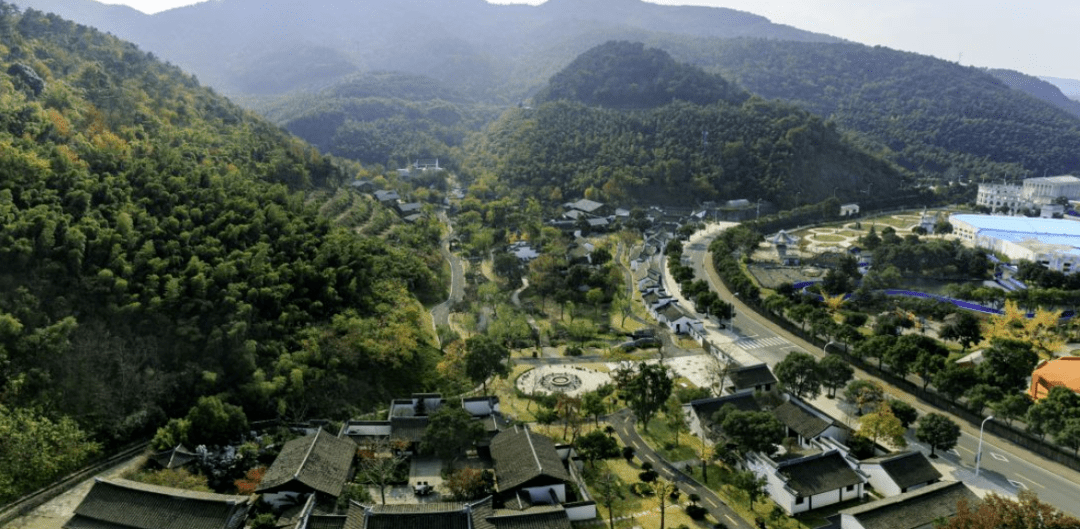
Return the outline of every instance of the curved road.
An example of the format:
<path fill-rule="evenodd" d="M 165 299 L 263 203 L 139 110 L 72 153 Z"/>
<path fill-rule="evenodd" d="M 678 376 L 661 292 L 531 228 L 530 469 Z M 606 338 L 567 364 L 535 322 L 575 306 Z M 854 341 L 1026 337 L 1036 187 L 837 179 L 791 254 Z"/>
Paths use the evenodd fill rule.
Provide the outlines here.
<path fill-rule="evenodd" d="M 1001 438 L 988 434 L 984 438 L 980 478 L 974 476 L 975 454 L 978 444 L 979 428 L 943 410 L 927 405 L 912 395 L 856 368 L 855 378 L 874 380 L 882 384 L 890 395 L 912 405 L 922 414 L 933 412 L 945 415 L 961 426 L 962 436 L 956 448 L 941 457 L 956 466 L 956 471 L 946 478 L 972 482 L 984 488 L 997 488 L 1014 494 L 1024 489 L 1036 492 L 1041 499 L 1074 516 L 1080 516 L 1080 473 L 1030 452 Z M 735 305 L 736 317 L 731 321 L 737 332 L 756 344 L 776 343 L 775 346 L 756 348 L 749 351 L 771 366 L 783 359 L 791 350 L 802 350 L 820 358 L 825 354 L 811 344 L 779 327 L 750 308 L 724 286 L 712 265 L 711 253 L 706 249 L 715 235 L 706 236 L 693 236 L 686 248 L 697 277 L 704 277 L 723 299 L 729 300 Z M 911 438 L 912 445 L 920 446 Z"/>
<path fill-rule="evenodd" d="M 440 251 L 446 261 L 450 263 L 451 275 L 450 295 L 446 301 L 437 305 L 431 309 L 433 323 L 436 327 L 440 325 L 449 325 L 449 314 L 452 307 L 464 299 L 464 274 L 461 259 L 449 249 L 449 243 L 453 233 L 452 225 L 444 210 L 439 210 L 437 215 L 439 219 L 448 229 L 447 234 L 441 242 Z"/>

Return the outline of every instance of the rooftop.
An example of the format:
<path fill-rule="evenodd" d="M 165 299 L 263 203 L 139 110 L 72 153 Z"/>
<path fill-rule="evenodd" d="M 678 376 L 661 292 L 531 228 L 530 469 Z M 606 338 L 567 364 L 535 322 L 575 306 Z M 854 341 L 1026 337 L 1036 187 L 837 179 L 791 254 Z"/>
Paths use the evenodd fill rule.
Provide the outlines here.
<path fill-rule="evenodd" d="M 816 437 L 835 423 L 831 420 L 827 420 L 805 407 L 790 400 L 773 409 L 773 413 L 782 423 L 805 439 L 811 439 Z"/>
<path fill-rule="evenodd" d="M 752 388 L 760 385 L 773 384 L 777 383 L 777 379 L 765 363 L 749 366 L 741 367 L 728 373 L 728 377 L 738 389 Z"/>
<path fill-rule="evenodd" d="M 491 453 L 494 464 L 497 484 L 500 491 L 505 492 L 540 476 L 546 476 L 557 480 L 570 481 L 571 477 L 564 467 L 552 441 L 546 437 L 532 432 L 526 427 L 515 427 L 498 433 L 491 441 Z"/>
<path fill-rule="evenodd" d="M 972 505 L 980 500 L 963 482 L 940 482 L 910 492 L 840 511 L 842 517 L 853 516 L 864 529 L 912 529 L 930 527 L 937 520 L 954 516 L 957 512 L 957 505 L 960 500 L 966 500 Z"/>
<path fill-rule="evenodd" d="M 266 473 L 256 492 L 272 492 L 290 489 L 290 484 L 336 497 L 340 495 L 348 474 L 357 446 L 352 440 L 335 437 L 320 429 L 315 434 L 291 440 L 285 444 L 280 453 Z"/>
<path fill-rule="evenodd" d="M 892 454 L 863 460 L 861 464 L 879 464 L 897 486 L 902 489 L 921 484 L 941 479 L 942 475 L 927 459 L 920 451 L 909 451 L 896 454 Z"/>
<path fill-rule="evenodd" d="M 107 480 L 98 478 L 87 495 L 75 510 L 75 515 L 64 525 L 65 529 L 229 529 L 242 527 L 252 499 L 247 496 L 232 496 L 188 491 L 151 485 L 120 479 Z"/>
<path fill-rule="evenodd" d="M 1063 357 L 1041 363 L 1032 373 L 1031 397 L 1037 399 L 1045 397 L 1048 393 L 1050 388 L 1057 386 L 1063 386 L 1080 393 L 1080 357 Z"/>
<path fill-rule="evenodd" d="M 844 457 L 840 452 L 833 450 L 825 453 L 779 463 L 776 471 L 787 478 L 787 486 L 803 497 L 808 497 L 819 494 L 840 489 L 850 485 L 856 485 L 867 481 L 849 466 Z"/>

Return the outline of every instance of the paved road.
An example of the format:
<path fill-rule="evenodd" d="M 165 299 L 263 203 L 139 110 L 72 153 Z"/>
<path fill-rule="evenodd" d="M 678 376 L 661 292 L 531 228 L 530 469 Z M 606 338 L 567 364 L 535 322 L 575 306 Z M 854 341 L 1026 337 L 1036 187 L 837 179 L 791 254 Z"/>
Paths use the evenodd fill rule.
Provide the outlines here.
<path fill-rule="evenodd" d="M 955 464 L 955 472 L 946 479 L 957 479 L 991 489 L 1014 493 L 1025 489 L 1035 491 L 1041 499 L 1070 514 L 1080 517 L 1080 473 L 1031 453 L 1003 439 L 987 434 L 984 439 L 980 478 L 977 483 L 974 476 L 974 457 L 978 443 L 978 426 L 959 419 L 944 411 L 927 405 L 905 392 L 856 369 L 856 378 L 879 380 L 890 394 L 911 404 L 922 414 L 932 412 L 943 413 L 962 426 L 962 437 L 955 453 L 943 455 L 942 459 Z M 705 278 L 723 299 L 731 301 L 735 305 L 736 315 L 732 323 L 735 330 L 745 337 L 734 343 L 771 366 L 783 359 L 791 350 L 802 350 L 820 357 L 823 352 L 757 314 L 725 288 L 713 269 L 707 247 L 713 235 L 708 237 L 694 236 L 686 246 L 697 278 Z"/>
<path fill-rule="evenodd" d="M 451 282 L 450 295 L 446 301 L 435 306 L 431 311 L 434 325 L 449 325 L 449 313 L 453 305 L 461 302 L 464 298 L 464 274 L 461 259 L 449 249 L 449 242 L 453 232 L 452 226 L 444 210 L 439 210 L 438 215 L 439 220 L 448 227 L 447 235 L 441 242 L 440 251 L 445 259 L 449 262 L 451 270 Z"/>
<path fill-rule="evenodd" d="M 707 508 L 714 519 L 719 522 L 725 523 L 729 528 L 746 529 L 753 529 L 751 525 L 741 518 L 717 496 L 714 492 L 674 467 L 648 446 L 636 430 L 636 421 L 629 409 L 624 409 L 608 417 L 608 421 L 622 440 L 623 444 L 634 448 L 636 457 L 643 462 L 648 461 L 663 478 L 677 484 L 678 488 L 686 494 L 695 493 L 701 497 L 701 505 Z"/>

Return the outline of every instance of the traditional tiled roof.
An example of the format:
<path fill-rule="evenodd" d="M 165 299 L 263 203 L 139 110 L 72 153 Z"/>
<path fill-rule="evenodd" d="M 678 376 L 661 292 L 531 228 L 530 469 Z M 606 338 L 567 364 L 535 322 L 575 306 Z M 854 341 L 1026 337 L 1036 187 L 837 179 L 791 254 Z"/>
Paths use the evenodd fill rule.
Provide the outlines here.
<path fill-rule="evenodd" d="M 363 505 L 351 502 L 344 529 L 496 529 L 488 520 L 492 515 L 491 497 L 473 503 L 447 502 L 408 504 Z"/>
<path fill-rule="evenodd" d="M 150 456 L 150 460 L 154 462 L 161 467 L 166 469 L 170 469 L 182 467 L 196 460 L 199 456 L 182 445 L 178 445 L 171 449 L 160 452 Z"/>
<path fill-rule="evenodd" d="M 666 321 L 674 322 L 684 318 L 691 318 L 685 314 L 677 307 L 673 304 L 670 304 L 659 311 L 659 314 L 664 317 Z"/>
<path fill-rule="evenodd" d="M 866 482 L 866 480 L 852 469 L 837 450 L 779 463 L 776 471 L 787 478 L 787 486 L 803 497 L 807 497 Z"/>
<path fill-rule="evenodd" d="M 937 520 L 954 516 L 957 512 L 957 504 L 962 499 L 966 499 L 971 506 L 980 501 L 977 495 L 961 482 L 940 482 L 910 492 L 840 511 L 842 517 L 853 516 L 864 529 L 912 529 L 929 527 Z"/>
<path fill-rule="evenodd" d="M 942 475 L 927 459 L 920 451 L 910 451 L 901 453 L 882 456 L 863 460 L 862 464 L 879 464 L 896 485 L 901 489 L 905 489 L 909 487 L 934 481 L 940 479 Z"/>
<path fill-rule="evenodd" d="M 766 364 L 758 364 L 756 365 L 741 367 L 728 373 L 728 378 L 732 381 L 736 388 L 742 389 L 755 387 L 761 385 L 774 384 L 778 381 Z"/>
<path fill-rule="evenodd" d="M 805 439 L 811 439 L 818 436 L 833 425 L 833 421 L 824 419 L 805 408 L 791 401 L 788 401 L 773 409 L 772 413 L 779 421 Z"/>
<path fill-rule="evenodd" d="M 411 442 L 420 442 L 427 427 L 430 419 L 426 416 L 420 416 L 418 417 L 395 417 L 391 418 L 392 432 L 393 437 L 407 440 Z"/>
<path fill-rule="evenodd" d="M 546 437 L 532 432 L 524 427 L 516 427 L 501 432 L 492 439 L 490 448 L 495 470 L 497 486 L 501 492 L 505 492 L 534 479 L 543 476 L 562 481 L 571 481 L 570 477 L 555 449 L 553 442 Z"/>
<path fill-rule="evenodd" d="M 761 407 L 751 393 L 743 393 L 732 395 L 691 401 L 689 404 L 699 418 L 710 420 L 713 414 L 718 411 L 726 405 L 730 404 L 740 411 L 760 411 Z"/>
<path fill-rule="evenodd" d="M 579 210 L 588 213 L 592 213 L 603 206 L 604 204 L 584 198 L 577 201 L 564 205 L 567 207 L 575 210 Z"/>
<path fill-rule="evenodd" d="M 525 511 L 512 511 L 502 510 L 496 511 L 494 516 L 487 519 L 496 529 L 571 529 L 571 523 L 565 510 L 560 506 L 538 506 Z"/>
<path fill-rule="evenodd" d="M 75 511 L 75 515 L 64 525 L 65 529 L 232 529 L 242 527 L 253 498 L 246 496 L 234 496 L 196 492 L 151 485 L 120 479 L 107 480 L 98 478 Z"/>
<path fill-rule="evenodd" d="M 352 440 L 335 437 L 320 429 L 316 434 L 295 439 L 286 443 L 279 455 L 266 473 L 256 492 L 270 492 L 288 490 L 294 487 L 299 491 L 307 489 L 324 493 L 334 497 L 339 496 L 346 480 L 357 446 Z"/>

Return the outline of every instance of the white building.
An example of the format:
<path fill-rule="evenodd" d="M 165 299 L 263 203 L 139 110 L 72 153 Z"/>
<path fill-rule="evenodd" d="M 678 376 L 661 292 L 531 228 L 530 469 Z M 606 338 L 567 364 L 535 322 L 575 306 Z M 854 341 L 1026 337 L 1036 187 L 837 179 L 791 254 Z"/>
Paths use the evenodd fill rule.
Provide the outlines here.
<path fill-rule="evenodd" d="M 1002 254 L 1011 260 L 1026 260 L 1036 262 L 1050 269 L 1070 274 L 1080 266 L 1080 222 L 1060 219 L 1055 219 L 962 214 L 949 217 L 954 233 L 974 246 Z"/>
<path fill-rule="evenodd" d="M 1062 197 L 1072 200 L 1080 200 L 1080 178 L 1070 175 L 1044 177 L 1025 179 L 1022 185 L 999 184 L 980 184 L 977 195 L 976 204 L 996 210 L 1006 207 L 1011 211 L 1016 211 L 1022 208 L 1038 209 L 1044 205 L 1049 204 Z"/>

